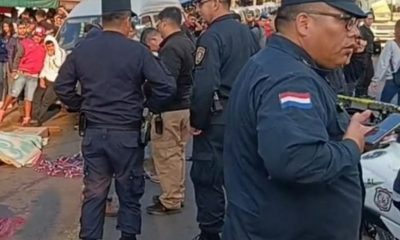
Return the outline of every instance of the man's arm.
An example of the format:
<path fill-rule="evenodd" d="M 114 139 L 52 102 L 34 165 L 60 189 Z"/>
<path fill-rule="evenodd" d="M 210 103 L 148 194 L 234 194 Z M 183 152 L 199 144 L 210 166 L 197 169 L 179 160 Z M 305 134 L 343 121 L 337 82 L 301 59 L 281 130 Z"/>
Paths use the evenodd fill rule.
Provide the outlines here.
<path fill-rule="evenodd" d="M 220 67 L 221 65 L 219 51 L 220 51 L 219 46 L 220 46 L 218 38 L 214 35 L 210 35 L 209 33 L 205 33 L 199 40 L 196 52 L 195 61 L 195 66 L 193 86 L 192 94 L 191 98 L 190 119 L 191 126 L 202 131 L 207 127 L 213 100 L 213 95 L 215 91 L 219 89 L 221 79 L 220 72 Z"/>
<path fill-rule="evenodd" d="M 74 59 L 74 51 L 68 55 L 64 63 L 60 68 L 58 76 L 55 81 L 54 89 L 61 102 L 67 106 L 70 110 L 74 111 L 78 111 L 80 110 L 83 98 L 77 94 L 76 85 L 77 87 L 78 77 L 76 71 Z"/>
<path fill-rule="evenodd" d="M 382 51 L 377 62 L 374 76 L 372 79 L 373 82 L 379 82 L 384 81 L 388 71 L 396 71 L 397 69 L 394 62 L 392 57 L 393 53 L 396 49 L 394 48 L 398 48 L 397 44 L 393 41 L 388 41 Z"/>
<path fill-rule="evenodd" d="M 17 71 L 20 64 L 21 60 L 25 53 L 24 49 L 20 41 L 17 41 L 16 48 L 16 53 L 14 59 L 12 63 L 11 69 L 13 72 Z"/>
<path fill-rule="evenodd" d="M 149 89 L 151 89 L 151 93 L 147 100 L 147 104 L 150 110 L 154 112 L 160 112 L 173 100 L 176 95 L 177 88 L 176 81 L 164 64 L 160 60 L 159 63 L 149 51 L 145 50 L 143 51 L 144 57 L 142 72 L 149 85 Z"/>
<path fill-rule="evenodd" d="M 305 77 L 298 77 L 294 76 L 290 79 L 286 79 L 270 89 L 260 86 L 254 102 L 258 104 L 255 108 L 257 112 L 257 125 L 258 151 L 271 178 L 280 181 L 306 184 L 328 182 L 338 177 L 359 163 L 361 153 L 357 144 L 352 140 L 332 141 L 327 130 L 328 121 L 324 101 L 318 90 L 312 83 L 312 79 Z M 338 124 L 338 122 L 332 122 L 331 124 Z"/>

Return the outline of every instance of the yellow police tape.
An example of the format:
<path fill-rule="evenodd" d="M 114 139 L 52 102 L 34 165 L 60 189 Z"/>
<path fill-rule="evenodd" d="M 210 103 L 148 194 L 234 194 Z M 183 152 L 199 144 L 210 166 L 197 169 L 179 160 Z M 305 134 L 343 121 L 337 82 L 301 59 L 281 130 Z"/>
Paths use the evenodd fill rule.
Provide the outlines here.
<path fill-rule="evenodd" d="M 353 104 L 357 104 L 364 105 L 365 108 L 368 109 L 379 111 L 383 111 L 387 113 L 400 113 L 400 106 L 393 104 L 385 103 L 378 101 L 370 99 L 353 97 L 346 96 L 342 95 L 338 95 L 338 98 L 341 104 L 349 105 Z"/>

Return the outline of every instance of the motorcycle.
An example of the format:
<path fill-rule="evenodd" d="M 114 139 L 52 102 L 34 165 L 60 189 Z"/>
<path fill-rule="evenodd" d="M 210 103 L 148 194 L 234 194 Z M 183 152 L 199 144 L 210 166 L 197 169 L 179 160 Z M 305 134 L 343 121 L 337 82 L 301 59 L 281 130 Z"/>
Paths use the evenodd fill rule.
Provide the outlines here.
<path fill-rule="evenodd" d="M 363 212 L 363 220 L 364 236 L 374 240 L 400 240 L 400 192 L 394 192 L 394 183 L 399 172 L 400 168 L 400 139 L 396 133 L 363 154 L 361 158 L 361 163 L 363 175 L 363 180 L 366 192 L 365 197 L 365 204 Z M 343 103 L 350 114 L 367 109 L 373 110 L 375 118 L 371 121 L 378 123 L 392 113 L 400 113 L 400 106 L 383 103 L 368 99 L 361 99 L 343 96 L 339 96 L 341 103 Z"/>

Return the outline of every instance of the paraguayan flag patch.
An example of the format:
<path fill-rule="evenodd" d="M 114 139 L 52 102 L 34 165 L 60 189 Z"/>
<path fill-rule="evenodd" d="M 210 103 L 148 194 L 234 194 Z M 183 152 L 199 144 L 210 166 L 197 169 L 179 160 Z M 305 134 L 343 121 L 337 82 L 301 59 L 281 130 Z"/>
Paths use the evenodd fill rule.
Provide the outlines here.
<path fill-rule="evenodd" d="M 311 94 L 307 92 L 285 92 L 280 94 L 279 93 L 279 97 L 282 109 L 292 108 L 305 109 L 312 109 Z"/>

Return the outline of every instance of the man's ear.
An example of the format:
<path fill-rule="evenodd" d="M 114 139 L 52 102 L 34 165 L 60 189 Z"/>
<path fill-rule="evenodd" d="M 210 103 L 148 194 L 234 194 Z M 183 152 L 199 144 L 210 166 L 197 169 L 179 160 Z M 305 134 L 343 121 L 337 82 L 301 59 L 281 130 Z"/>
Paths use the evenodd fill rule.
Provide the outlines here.
<path fill-rule="evenodd" d="M 305 36 L 308 35 L 309 27 L 310 29 L 310 24 L 312 19 L 311 18 L 308 14 L 304 13 L 301 13 L 297 15 L 295 19 L 295 26 L 297 31 L 301 36 Z"/>

